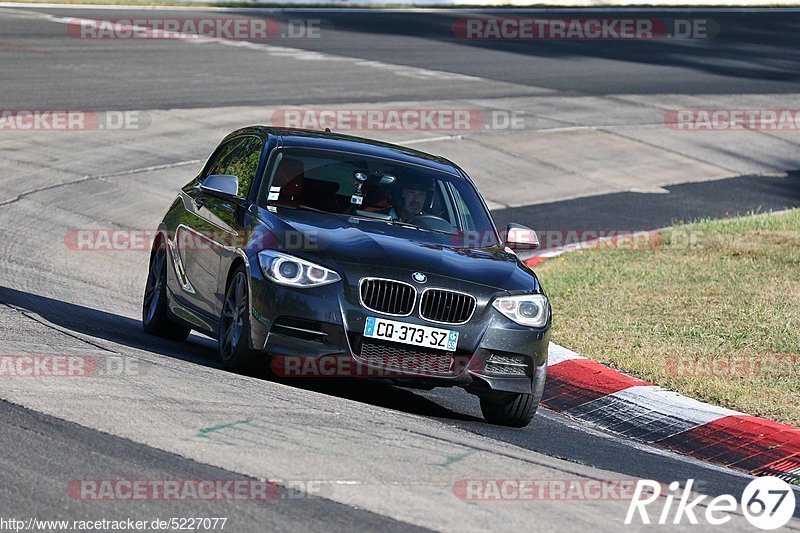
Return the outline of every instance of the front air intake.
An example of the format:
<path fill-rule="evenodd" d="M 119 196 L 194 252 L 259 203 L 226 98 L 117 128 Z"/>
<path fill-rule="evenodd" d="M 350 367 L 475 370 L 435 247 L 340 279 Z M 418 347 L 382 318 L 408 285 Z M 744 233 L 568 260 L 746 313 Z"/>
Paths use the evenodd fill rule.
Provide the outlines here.
<path fill-rule="evenodd" d="M 528 375 L 530 371 L 527 357 L 506 355 L 492 354 L 488 360 L 485 369 L 488 374 L 508 375 Z"/>

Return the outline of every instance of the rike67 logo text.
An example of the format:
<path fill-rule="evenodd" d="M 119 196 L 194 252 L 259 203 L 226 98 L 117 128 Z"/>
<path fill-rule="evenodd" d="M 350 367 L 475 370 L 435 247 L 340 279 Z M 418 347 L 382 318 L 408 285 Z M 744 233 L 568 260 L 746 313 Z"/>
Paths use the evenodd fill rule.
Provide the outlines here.
<path fill-rule="evenodd" d="M 662 496 L 662 484 L 651 480 L 638 480 L 625 520 L 625 524 L 639 523 L 646 524 L 694 524 L 723 525 L 731 521 L 734 513 L 740 510 L 750 524 L 761 530 L 773 530 L 785 526 L 792 517 L 795 509 L 795 493 L 788 483 L 777 477 L 759 477 L 750 482 L 745 488 L 739 500 L 728 494 L 719 495 L 707 501 L 710 496 L 704 495 L 692 494 L 693 479 L 688 480 L 681 491 L 680 483 L 676 481 L 669 484 L 666 492 L 663 508 L 652 517 L 648 508 Z"/>

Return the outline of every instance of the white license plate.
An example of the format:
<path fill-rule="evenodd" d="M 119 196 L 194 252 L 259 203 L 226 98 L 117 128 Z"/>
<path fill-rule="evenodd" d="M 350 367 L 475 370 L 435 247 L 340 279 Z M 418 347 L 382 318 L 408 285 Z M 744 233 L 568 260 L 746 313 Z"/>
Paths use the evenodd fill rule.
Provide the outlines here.
<path fill-rule="evenodd" d="M 368 317 L 363 334 L 367 337 L 408 344 L 420 347 L 438 349 L 451 352 L 456 351 L 459 333 L 456 331 L 411 324 L 374 317 Z"/>

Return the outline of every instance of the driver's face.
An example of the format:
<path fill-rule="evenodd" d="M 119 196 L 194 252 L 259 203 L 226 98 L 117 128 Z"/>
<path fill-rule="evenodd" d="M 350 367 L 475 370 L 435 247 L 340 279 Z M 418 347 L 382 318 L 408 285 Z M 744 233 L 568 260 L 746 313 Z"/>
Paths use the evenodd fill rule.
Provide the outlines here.
<path fill-rule="evenodd" d="M 402 189 L 403 206 L 406 212 L 411 213 L 419 213 L 423 208 L 426 197 L 426 191 L 417 189 Z"/>

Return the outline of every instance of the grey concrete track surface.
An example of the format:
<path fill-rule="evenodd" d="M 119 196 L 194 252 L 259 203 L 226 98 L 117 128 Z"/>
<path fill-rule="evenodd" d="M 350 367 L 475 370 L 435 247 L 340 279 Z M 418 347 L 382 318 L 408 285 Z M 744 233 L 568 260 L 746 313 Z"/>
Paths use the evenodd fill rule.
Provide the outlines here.
<path fill-rule="evenodd" d="M 274 499 L 254 501 L 163 501 L 156 508 L 149 502 L 112 501 L 91 505 L 67 495 L 67 480 L 72 480 L 76 472 L 90 473 L 100 479 L 108 479 L 108 473 L 131 479 L 160 479 L 248 481 L 245 476 L 233 475 L 228 471 L 186 460 L 174 455 L 105 434 L 93 431 L 4 402 L 0 402 L 3 424 L 0 440 L 5 450 L 16 450 L 13 455 L 5 455 L 1 466 L 8 479 L 23 479 L 25 485 L 4 482 L 0 490 L 4 513 L 12 513 L 18 518 L 38 517 L 43 520 L 83 520 L 92 521 L 128 518 L 149 523 L 157 519 L 168 521 L 172 518 L 191 517 L 227 518 L 226 528 L 233 531 L 294 530 L 300 522 L 305 531 L 346 531 L 361 530 L 404 531 L 418 529 L 376 514 L 335 503 L 322 497 L 323 491 L 316 493 L 314 498 L 301 498 L 301 494 L 292 490 L 270 493 Z"/>
<path fill-rule="evenodd" d="M 283 11 L 244 12 L 228 11 L 221 16 L 265 17 L 281 22 L 285 33 L 287 20 L 318 21 L 320 38 L 275 38 L 261 43 L 354 58 L 491 79 L 508 85 L 498 93 L 513 96 L 529 94 L 534 87 L 538 92 L 603 95 L 638 94 L 748 94 L 797 93 L 799 52 L 791 39 L 800 25 L 800 13 L 788 11 L 769 13 L 683 11 L 642 13 L 586 10 L 534 12 L 516 10 L 505 14 L 493 10 L 365 13 L 324 10 L 289 10 Z M 39 105 L 45 96 L 52 106 L 115 108 L 215 107 L 221 105 L 259 105 L 316 102 L 383 101 L 442 97 L 435 85 L 414 83 L 413 77 L 398 81 L 390 70 L 342 76 L 335 62 L 288 70 L 283 66 L 294 59 L 258 61 L 252 52 L 242 48 L 236 53 L 202 45 L 176 47 L 163 41 L 127 41 L 64 39 L 57 50 L 48 45 L 67 34 L 64 25 L 42 25 L 29 16 L 31 9 L 15 8 L 14 24 L 4 23 L 3 42 L 21 48 L 4 50 L 5 98 L 22 107 Z M 714 39 L 627 41 L 482 41 L 458 39 L 452 25 L 464 17 L 499 16 L 608 17 L 713 20 L 721 28 Z M 37 12 L 65 18 L 126 19 L 153 17 L 208 17 L 209 12 L 187 10 L 154 12 L 93 9 L 42 9 Z M 51 66 L 54 58 L 58 59 L 57 73 L 65 83 L 56 94 L 45 84 L 28 84 L 38 71 Z M 448 84 L 447 95 L 454 98 L 475 96 L 473 83 L 463 80 Z M 100 87 L 114 87 L 115 91 L 96 91 Z M 6 9 L 4 20 L 13 14 Z"/>
<path fill-rule="evenodd" d="M 386 132 L 385 138 L 466 157 L 468 168 L 496 208 L 570 198 L 581 181 L 580 161 L 538 166 L 545 174 L 539 188 L 520 172 L 537 140 L 549 147 L 536 156 L 555 158 L 560 144 L 592 135 L 598 125 L 610 131 L 595 159 L 618 147 L 616 162 L 594 176 L 574 212 L 591 211 L 593 195 L 656 188 L 693 179 L 695 170 L 706 180 L 753 172 L 772 172 L 772 181 L 791 184 L 796 136 L 753 132 L 705 137 L 703 143 L 640 128 L 636 146 L 650 145 L 654 169 L 645 177 L 619 176 L 632 143 L 602 119 L 615 95 L 580 99 L 582 113 L 570 107 L 556 88 L 529 87 L 512 78 L 513 63 L 501 76 L 487 68 L 460 79 L 440 69 L 452 43 L 431 47 L 426 64 L 398 65 L 400 50 L 421 36 L 386 37 L 354 28 L 329 44 L 342 57 L 356 53 L 346 45 L 356 39 L 382 62 L 327 61 L 295 51 L 242 50 L 226 45 L 177 43 L 85 43 L 66 38 L 64 26 L 19 9 L 0 11 L 4 59 L 3 108 L 129 108 L 145 110 L 150 124 L 146 130 L 60 132 L 0 131 L 0 305 L 0 354 L 66 354 L 93 357 L 105 371 L 123 364 L 127 371 L 80 378 L 6 378 L 0 385 L 5 454 L 3 511 L 17 517 L 117 518 L 199 514 L 228 516 L 233 531 L 316 529 L 419 527 L 447 530 L 582 528 L 613 531 L 621 527 L 628 501 L 466 502 L 454 495 L 453 484 L 466 479 L 604 480 L 631 477 L 668 481 L 697 478 L 706 494 L 739 493 L 750 479 L 740 474 L 628 442 L 546 410 L 524 431 L 484 425 L 474 399 L 457 390 L 413 391 L 379 384 L 283 383 L 221 371 L 213 360 L 214 343 L 194 334 L 185 345 L 144 336 L 137 321 L 147 262 L 147 251 L 79 251 L 70 246 L 70 231 L 83 228 L 152 229 L 180 186 L 192 177 L 223 133 L 243 124 L 260 122 L 261 104 L 346 102 L 373 106 L 376 101 L 465 99 L 483 106 L 554 105 L 551 117 L 538 117 L 525 131 L 438 137 L 435 132 Z M 271 479 L 288 486 L 315 481 L 321 488 L 314 500 L 199 504 L 155 501 L 132 504 L 73 500 L 64 487 L 74 479 L 215 479 L 240 476 Z M 645 95 L 629 95 L 619 109 L 621 126 L 652 124 L 664 111 Z M 562 138 L 543 138 L 542 130 L 575 122 L 577 116 L 585 122 Z M 271 85 L 253 92 L 260 72 L 251 62 L 258 57 Z M 784 103 L 796 95 L 756 95 L 752 101 Z M 758 205 L 764 195 L 731 204 L 742 211 Z M 729 104 L 743 98 L 731 93 L 709 96 Z M 498 179 L 489 170 L 506 162 L 508 174 Z M 727 527 L 744 531 L 748 524 L 738 516 Z M 523 198 L 517 205 L 502 194 L 509 188 Z M 231 73 L 252 76 L 246 83 L 231 83 Z M 631 201 L 625 208 L 632 217 L 640 207 Z M 758 147 L 744 156 L 736 152 L 745 145 Z M 693 98 L 674 94 L 666 97 L 685 103 Z M 772 87 L 777 94 L 786 88 L 779 79 Z M 66 16 L 98 15 L 70 10 Z M 683 169 L 664 179 L 668 167 Z M 781 193 L 769 197 L 780 206 Z M 712 76 L 702 82 L 717 88 Z M 469 49 L 477 57 L 490 52 Z"/>

